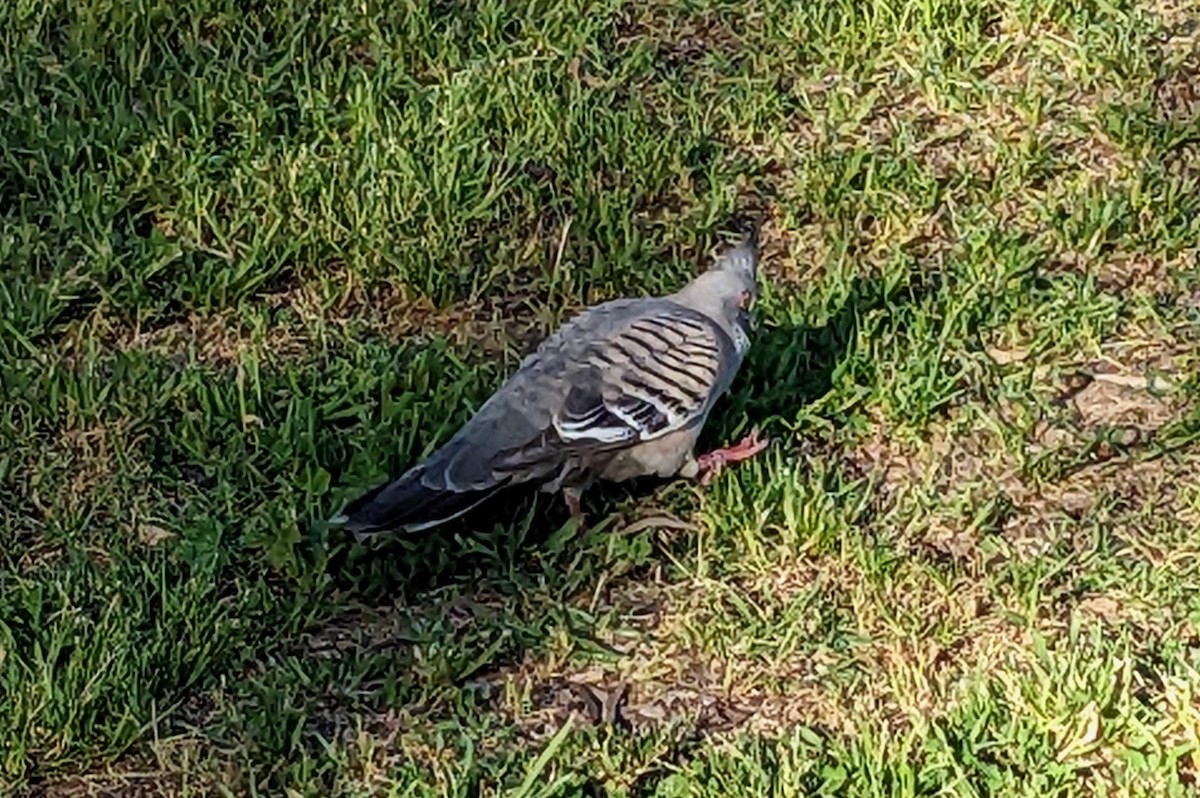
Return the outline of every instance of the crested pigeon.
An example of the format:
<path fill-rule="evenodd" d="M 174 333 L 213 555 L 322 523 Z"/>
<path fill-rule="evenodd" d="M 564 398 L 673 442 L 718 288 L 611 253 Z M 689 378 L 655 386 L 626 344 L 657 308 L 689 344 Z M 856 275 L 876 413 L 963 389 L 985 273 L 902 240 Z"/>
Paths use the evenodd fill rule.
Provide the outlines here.
<path fill-rule="evenodd" d="M 727 464 L 749 458 L 766 446 L 753 432 L 736 445 L 696 457 L 696 440 L 717 399 L 728 390 L 750 346 L 750 307 L 757 297 L 757 241 L 753 231 L 745 240 L 717 258 L 711 267 L 670 296 L 611 300 L 582 312 L 546 339 L 453 437 L 426 460 L 348 504 L 331 522 L 352 532 L 360 542 L 380 532 L 423 530 L 457 518 L 503 489 L 522 484 L 539 484 L 544 492 L 561 491 L 572 516 L 581 519 L 580 495 L 593 480 L 620 481 L 645 476 L 697 478 L 706 483 Z"/>

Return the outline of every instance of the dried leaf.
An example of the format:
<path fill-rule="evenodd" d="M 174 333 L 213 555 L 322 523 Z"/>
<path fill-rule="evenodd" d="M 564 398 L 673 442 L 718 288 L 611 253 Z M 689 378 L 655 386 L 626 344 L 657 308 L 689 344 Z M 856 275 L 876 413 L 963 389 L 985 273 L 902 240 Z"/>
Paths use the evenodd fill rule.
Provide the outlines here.
<path fill-rule="evenodd" d="M 1028 350 L 1020 349 L 1005 349 L 993 346 L 989 346 L 985 351 L 992 360 L 999 365 L 1005 365 L 1022 362 L 1028 358 L 1029 354 Z"/>
<path fill-rule="evenodd" d="M 174 537 L 174 533 L 158 525 L 147 523 L 140 523 L 137 528 L 137 535 L 142 544 L 150 548 L 156 547 L 163 542 Z"/>

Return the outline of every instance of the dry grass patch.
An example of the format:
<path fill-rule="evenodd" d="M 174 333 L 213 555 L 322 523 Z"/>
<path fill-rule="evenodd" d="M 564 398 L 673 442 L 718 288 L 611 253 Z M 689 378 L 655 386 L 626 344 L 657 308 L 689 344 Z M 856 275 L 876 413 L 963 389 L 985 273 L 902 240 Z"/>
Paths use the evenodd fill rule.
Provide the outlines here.
<path fill-rule="evenodd" d="M 1159 19 L 1164 31 L 1164 46 L 1168 52 L 1188 52 L 1200 46 L 1200 13 L 1193 0 L 1152 0 L 1148 5 L 1148 10 Z"/>
<path fill-rule="evenodd" d="M 187 794 L 197 795 L 202 793 L 194 791 L 189 792 L 184 790 L 184 780 L 180 774 L 151 770 L 144 771 L 92 773 L 35 788 L 28 793 L 29 798 L 181 798 Z"/>
<path fill-rule="evenodd" d="M 80 775 L 50 780 L 34 785 L 26 794 L 27 798 L 183 798 L 212 795 L 217 783 L 232 784 L 236 774 L 230 771 L 221 772 L 213 767 L 212 750 L 209 744 L 193 737 L 184 736 L 156 741 L 150 747 L 149 756 L 145 754 L 125 756 L 110 764 L 92 769 Z"/>
<path fill-rule="evenodd" d="M 1181 258 L 1171 258 L 1140 253 L 1130 253 L 1118 251 L 1099 258 L 1091 264 L 1084 265 L 1084 269 L 1095 273 L 1098 286 L 1108 292 L 1131 291 L 1150 293 L 1155 295 L 1168 296 L 1176 294 L 1179 289 L 1177 278 L 1184 264 Z"/>
<path fill-rule="evenodd" d="M 613 653 L 607 662 L 580 661 L 578 657 L 528 656 L 514 668 L 504 669 L 488 677 L 498 691 L 498 709 L 534 737 L 544 737 L 557 730 L 569 715 L 584 724 L 613 724 L 639 730 L 682 725 L 703 734 L 719 734 L 737 729 L 776 730 L 802 724 L 835 728 L 844 725 L 843 709 L 834 697 L 835 688 L 821 678 L 830 663 L 828 657 L 794 656 L 767 662 L 731 647 L 713 647 L 700 638 L 712 607 L 721 603 L 728 587 L 709 580 L 648 587 L 627 584 L 613 594 L 622 624 L 604 633 L 599 642 Z"/>
<path fill-rule="evenodd" d="M 69 475 L 54 495 L 43 500 L 38 495 L 36 486 L 31 486 L 31 497 L 33 505 L 44 511 L 73 513 L 92 498 L 99 486 L 110 480 L 117 471 L 115 444 L 114 439 L 119 439 L 123 448 L 136 444 L 125 439 L 126 431 L 119 422 L 114 426 L 97 426 L 64 429 L 42 454 L 45 460 L 68 471 Z M 32 467 L 28 473 L 44 473 L 43 469 Z"/>
<path fill-rule="evenodd" d="M 742 45 L 740 37 L 711 10 L 681 13 L 664 4 L 649 3 L 635 5 L 626 12 L 616 25 L 616 43 L 619 48 L 626 48 L 637 43 L 650 42 L 656 47 L 656 61 L 671 69 L 693 65 L 709 54 L 717 53 L 731 55 L 739 51 Z M 750 16 L 738 22 L 748 28 L 754 24 L 755 13 L 751 12 Z"/>
<path fill-rule="evenodd" d="M 367 653 L 391 650 L 413 644 L 422 628 L 443 624 L 453 633 L 475 624 L 484 623 L 501 612 L 506 603 L 506 598 L 485 588 L 481 588 L 468 594 L 456 595 L 440 601 L 431 601 L 416 607 L 398 603 L 392 606 L 351 608 L 317 628 L 300 636 L 297 642 L 297 651 L 308 657 L 323 659 L 337 658 L 349 652 Z"/>
<path fill-rule="evenodd" d="M 880 420 L 875 432 L 847 456 L 851 467 L 872 477 L 880 510 L 889 527 L 902 530 L 898 543 L 923 545 L 974 568 L 981 568 L 979 544 L 983 536 L 997 533 L 1021 556 L 1035 556 L 1091 511 L 1098 502 L 1136 484 L 1146 487 L 1162 483 L 1173 466 L 1170 457 L 1138 464 L 1115 446 L 1131 452 L 1153 440 L 1157 432 L 1183 416 L 1190 403 L 1181 391 L 1182 377 L 1195 351 L 1179 341 L 1129 338 L 1102 344 L 1099 357 L 1080 367 L 1060 368 L 1058 381 L 1042 385 L 1055 399 L 1048 408 L 1013 403 L 988 411 L 978 405 L 952 411 L 947 419 L 930 426 L 920 438 L 897 434 Z M 1030 467 L 1037 462 L 1093 464 L 1092 468 L 1067 467 L 1058 478 L 1040 481 Z M 997 348 L 992 357 L 1006 364 L 1023 363 L 1029 353 Z M 1046 381 L 1053 372 L 1043 366 L 1034 370 Z"/>
<path fill-rule="evenodd" d="M 981 70 L 977 84 L 961 92 L 947 93 L 941 81 L 922 80 L 907 98 L 886 105 L 884 117 L 875 123 L 895 128 L 908 124 L 923 134 L 915 151 L 933 173 L 943 179 L 955 174 L 970 175 L 986 183 L 1014 152 L 1022 153 L 1032 144 L 1058 162 L 1064 175 L 1079 173 L 1095 180 L 1109 181 L 1129 176 L 1136 166 L 1103 131 L 1099 119 L 1100 111 L 1120 98 L 1112 84 L 1087 89 L 1079 88 L 1083 81 L 1067 78 L 1078 55 L 1066 31 L 1056 30 L 1044 19 L 1032 30 L 1021 29 L 1015 20 L 1007 19 L 1000 25 L 1000 35 L 1008 44 L 999 62 Z"/>
<path fill-rule="evenodd" d="M 1200 48 L 1168 75 L 1158 81 L 1155 87 L 1155 107 L 1159 117 L 1167 121 L 1184 124 L 1195 122 L 1200 116 Z"/>
<path fill-rule="evenodd" d="M 163 325 L 150 327 L 113 321 L 98 313 L 68 329 L 59 340 L 60 351 L 70 359 L 78 355 L 81 340 L 98 338 L 113 348 L 157 353 L 168 357 L 189 354 L 201 363 L 221 368 L 236 366 L 250 353 L 261 353 L 273 358 L 296 359 L 324 346 L 331 332 L 359 337 L 372 336 L 395 342 L 441 336 L 462 351 L 478 350 L 487 355 L 525 351 L 552 323 L 539 309 L 542 304 L 534 292 L 458 302 L 442 308 L 394 279 L 364 285 L 352 272 L 345 270 L 258 297 L 253 317 L 232 309 L 204 315 L 193 313 Z"/>
<path fill-rule="evenodd" d="M 153 472 L 142 451 L 146 438 L 145 433 L 132 433 L 133 419 L 122 417 L 106 423 L 80 427 L 68 426 L 45 437 L 45 445 L 31 448 L 24 468 L 17 472 L 12 488 L 19 504 L 29 510 L 23 524 L 29 529 L 20 561 L 22 569 L 34 568 L 57 559 L 62 553 L 58 544 L 47 543 L 43 530 L 47 524 L 86 524 L 88 528 L 100 529 L 117 518 L 124 520 L 127 534 L 142 545 L 152 549 L 174 534 L 146 516 L 148 478 Z M 90 547 L 89 551 L 96 561 L 106 561 L 109 555 L 102 548 Z M 113 499 L 122 490 L 124 494 L 119 503 Z M 136 485 L 139 489 L 131 491 L 125 485 Z"/>
<path fill-rule="evenodd" d="M 795 288 L 818 281 L 826 271 L 833 255 L 830 234 L 821 223 L 812 222 L 790 227 L 777 208 L 771 208 L 764 217 L 759 231 L 763 277 L 773 286 L 781 288 Z"/>
<path fill-rule="evenodd" d="M 893 732 L 924 728 L 959 709 L 971 696 L 979 683 L 1005 673 L 1015 678 L 1029 671 L 1035 635 L 1052 639 L 1056 629 L 1039 618 L 1031 623 L 1019 620 L 1021 613 L 989 585 L 975 553 L 950 552 L 958 564 L 950 566 L 942 556 L 929 557 L 928 551 L 913 550 L 887 577 L 863 578 L 850 589 L 849 600 L 861 645 L 852 653 L 861 677 L 848 694 L 851 724 L 842 730 L 849 736 L 859 735 L 873 723 L 882 723 Z"/>
<path fill-rule="evenodd" d="M 1019 465 L 1008 451 L 1006 440 L 996 431 L 996 422 L 978 423 L 963 414 L 967 411 L 955 411 L 948 422 L 932 425 L 922 438 L 900 436 L 881 419 L 868 439 L 847 454 L 848 466 L 871 479 L 879 518 L 876 523 L 901 532 L 897 541 L 901 546 L 922 548 L 981 569 L 979 542 L 994 520 L 995 511 L 980 513 L 981 508 L 995 507 L 997 500 L 1019 483 Z"/>
<path fill-rule="evenodd" d="M 613 594 L 624 622 L 599 640 L 613 655 L 599 662 L 575 656 L 532 655 L 487 677 L 496 686 L 499 711 L 537 740 L 547 738 L 570 717 L 580 724 L 614 725 L 635 731 L 681 727 L 704 736 L 746 733 L 776 736 L 806 725 L 849 739 L 882 726 L 892 731 L 921 727 L 954 710 L 979 678 L 998 669 L 1021 669 L 1030 652 L 1031 629 L 1014 626 L 999 607 L 992 607 L 980 585 L 945 587 L 918 566 L 897 576 L 894 583 L 879 584 L 851 562 L 829 557 L 799 557 L 754 579 L 700 580 L 649 587 L 627 584 Z M 823 604 L 844 607 L 856 642 L 848 651 L 794 644 L 817 634 L 820 609 L 803 603 L 803 595 L 820 596 Z M 768 616 L 789 604 L 800 607 L 800 615 L 775 618 L 776 633 L 786 638 L 769 642 L 766 650 L 754 650 L 752 631 L 730 637 L 738 623 L 730 618 L 729 602 L 755 606 Z M 955 629 L 951 638 L 940 637 L 933 628 Z"/>
<path fill-rule="evenodd" d="M 1187 414 L 1193 402 L 1182 389 L 1195 366 L 1196 349 L 1192 343 L 1128 324 L 1120 337 L 1101 344 L 1095 356 L 1082 364 L 1037 365 L 1028 351 L 997 347 L 988 351 L 999 366 L 1023 370 L 1035 379 L 1035 391 L 1050 401 L 1022 403 L 1007 401 L 988 409 L 974 404 L 951 411 L 947 418 L 928 427 L 920 437 L 895 431 L 880 419 L 873 434 L 847 455 L 848 466 L 871 477 L 877 511 L 876 528 L 884 530 L 902 550 L 947 559 L 980 578 L 998 562 L 1012 558 L 1031 560 L 1066 542 L 1090 524 L 1102 523 L 1132 549 L 1157 546 L 1143 529 L 1146 512 L 1165 514 L 1183 527 L 1200 530 L 1200 517 L 1188 475 L 1198 467 L 1194 450 L 1149 457 L 1158 436 Z M 1130 622 L 1141 623 L 1132 603 L 1103 597 L 1092 608 L 1099 612 L 1129 608 Z M 1193 556 L 1192 547 L 1181 546 L 1173 550 L 1184 558 Z"/>
<path fill-rule="evenodd" d="M 106 424 L 80 427 L 69 426 L 48 437 L 45 446 L 30 448 L 25 468 L 21 471 L 15 489 L 39 518 L 71 517 L 94 509 L 97 498 L 116 479 L 139 465 L 124 455 L 137 451 L 144 441 L 144 436 L 130 435 L 130 420 L 122 418 Z"/>

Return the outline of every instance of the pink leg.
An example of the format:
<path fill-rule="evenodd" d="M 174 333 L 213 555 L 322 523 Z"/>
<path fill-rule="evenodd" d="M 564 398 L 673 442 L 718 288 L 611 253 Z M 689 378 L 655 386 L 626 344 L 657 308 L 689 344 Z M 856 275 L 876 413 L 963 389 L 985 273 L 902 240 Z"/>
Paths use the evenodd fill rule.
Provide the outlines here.
<path fill-rule="evenodd" d="M 758 430 L 753 430 L 735 445 L 715 450 L 700 456 L 697 460 L 701 484 L 707 485 L 728 465 L 749 459 L 765 449 L 768 444 L 767 440 L 760 440 Z"/>
<path fill-rule="evenodd" d="M 571 517 L 579 522 L 580 527 L 584 526 L 586 522 L 583 516 L 581 505 L 581 491 L 577 488 L 563 488 L 562 492 L 563 498 L 569 510 Z"/>

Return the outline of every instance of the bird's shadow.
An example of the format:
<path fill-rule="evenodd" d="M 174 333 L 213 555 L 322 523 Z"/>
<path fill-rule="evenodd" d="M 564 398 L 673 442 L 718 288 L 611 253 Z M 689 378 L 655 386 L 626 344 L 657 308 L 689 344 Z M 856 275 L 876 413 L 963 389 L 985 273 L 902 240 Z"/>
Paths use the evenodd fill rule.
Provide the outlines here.
<path fill-rule="evenodd" d="M 618 485 L 597 485 L 585 498 L 585 511 L 590 521 L 586 535 L 575 529 L 560 498 L 531 490 L 517 490 L 488 502 L 457 521 L 417 535 L 393 534 L 365 546 L 332 540 L 325 572 L 335 586 L 366 602 L 416 596 L 424 592 L 457 583 L 479 586 L 498 574 L 504 580 L 516 579 L 536 554 L 542 568 L 547 554 L 570 561 L 591 546 L 598 545 L 597 535 L 618 532 L 639 499 L 653 494 L 661 498 L 663 483 L 647 480 Z M 834 379 L 855 346 L 861 321 L 870 312 L 912 302 L 933 287 L 928 281 L 888 282 L 872 278 L 857 278 L 845 289 L 841 303 L 818 324 L 795 322 L 780 316 L 763 318 L 755 333 L 751 349 L 729 394 L 717 405 L 700 439 L 701 449 L 727 445 L 753 427 L 770 437 L 788 433 L 806 407 L 830 393 Z"/>

